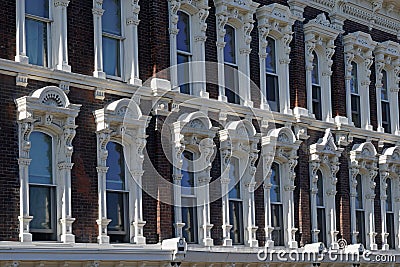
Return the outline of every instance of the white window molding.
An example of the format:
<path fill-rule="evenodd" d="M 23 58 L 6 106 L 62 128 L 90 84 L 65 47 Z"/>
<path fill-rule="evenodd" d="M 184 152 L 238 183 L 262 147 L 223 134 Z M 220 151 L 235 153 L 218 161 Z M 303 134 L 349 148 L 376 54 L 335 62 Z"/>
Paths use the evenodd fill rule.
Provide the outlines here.
<path fill-rule="evenodd" d="M 320 13 L 314 20 L 310 20 L 308 23 L 304 25 L 305 39 L 306 52 L 305 56 L 306 60 L 306 75 L 307 97 L 307 105 L 310 115 L 314 117 L 312 107 L 312 81 L 313 61 L 314 57 L 313 52 L 317 54 L 319 61 L 319 72 L 321 92 L 322 121 L 330 122 L 334 122 L 332 115 L 331 94 L 331 81 L 332 71 L 331 69 L 333 62 L 332 58 L 335 52 L 335 47 L 334 42 L 340 32 L 326 17 L 324 13 Z"/>
<path fill-rule="evenodd" d="M 72 223 L 76 220 L 72 217 L 71 198 L 71 170 L 73 166 L 71 159 L 73 151 L 72 141 L 75 135 L 76 131 L 75 119 L 78 115 L 81 105 L 71 104 L 65 94 L 60 88 L 53 86 L 48 86 L 33 92 L 31 96 L 26 96 L 16 99 L 16 103 L 18 114 L 17 120 L 19 127 L 19 157 L 18 162 L 20 170 L 19 175 L 21 187 L 20 202 L 20 232 L 19 236 L 21 242 L 32 242 L 32 236 L 29 231 L 29 224 L 32 218 L 29 213 L 29 181 L 28 172 L 30 161 L 29 155 L 30 149 L 30 144 L 29 137 L 33 130 L 38 130 L 50 133 L 56 146 L 54 150 L 55 154 L 55 162 L 57 169 L 55 176 L 55 182 L 58 186 L 56 199 L 57 213 L 57 233 L 58 241 L 66 243 L 75 243 L 75 237 L 72 233 Z"/>
<path fill-rule="evenodd" d="M 375 238 L 377 234 L 375 231 L 375 217 L 374 210 L 375 188 L 376 185 L 375 178 L 378 173 L 378 169 L 377 165 L 378 159 L 378 155 L 374 146 L 371 142 L 367 142 L 354 145 L 350 153 L 349 175 L 350 179 L 350 194 L 351 224 L 352 244 L 357 244 L 357 237 L 359 234 L 356 229 L 356 208 L 357 186 L 358 185 L 357 176 L 360 175 L 361 179 L 363 196 L 359 196 L 363 201 L 365 230 L 366 249 L 373 250 L 377 250 L 377 245 L 375 242 Z"/>
<path fill-rule="evenodd" d="M 250 65 L 249 56 L 251 51 L 250 44 L 252 39 L 250 34 L 254 26 L 253 16 L 259 4 L 250 0 L 237 1 L 235 0 L 214 0 L 216 11 L 217 37 L 217 48 L 218 70 L 219 98 L 217 98 L 221 101 L 227 102 L 227 98 L 225 95 L 225 87 L 224 52 L 225 42 L 224 38 L 226 33 L 225 26 L 227 23 L 235 28 L 236 36 L 237 65 L 238 65 L 239 87 L 240 104 L 246 106 L 252 107 L 250 87 Z"/>
<path fill-rule="evenodd" d="M 189 15 L 191 29 L 190 33 L 191 51 L 192 54 L 191 59 L 191 63 L 188 67 L 191 75 L 190 80 L 196 83 L 191 85 L 192 95 L 208 98 L 208 94 L 206 91 L 206 83 L 205 48 L 207 24 L 206 20 L 209 14 L 209 10 L 208 1 L 204 0 L 198 0 L 192 1 L 186 0 L 182 1 L 174 0 L 168 0 L 169 4 L 169 26 L 170 42 L 171 82 L 172 88 L 179 90 L 178 83 L 178 78 L 177 57 L 178 53 L 177 48 L 177 36 L 179 32 L 178 25 L 179 18 L 178 13 L 180 11 L 184 12 Z"/>
<path fill-rule="evenodd" d="M 243 216 L 244 246 L 257 247 L 259 242 L 256 238 L 256 232 L 258 228 L 255 223 L 255 205 L 254 192 L 256 184 L 254 176 L 256 171 L 255 163 L 258 158 L 258 152 L 257 145 L 260 138 L 251 122 L 247 120 L 241 120 L 227 123 L 226 128 L 218 132 L 221 145 L 220 149 L 221 157 L 221 179 L 222 203 L 223 224 L 222 222 L 223 234 L 223 246 L 232 246 L 232 239 L 230 232 L 232 226 L 230 223 L 229 192 L 231 188 L 229 188 L 230 180 L 229 173 L 231 157 L 238 159 L 239 167 L 239 179 L 241 191 L 241 198 L 243 201 Z"/>
<path fill-rule="evenodd" d="M 96 131 L 97 137 L 97 164 L 99 195 L 99 217 L 97 221 L 99 229 L 98 241 L 100 244 L 109 243 L 109 237 L 107 234 L 107 227 L 110 221 L 107 217 L 106 190 L 106 176 L 108 168 L 106 162 L 108 154 L 107 149 L 107 143 L 112 140 L 122 144 L 127 168 L 130 172 L 126 172 L 126 182 L 128 194 L 128 214 L 130 231 L 130 242 L 137 244 L 146 244 L 146 239 L 143 234 L 143 228 L 146 222 L 143 220 L 142 199 L 142 177 L 144 172 L 143 167 L 143 150 L 146 144 L 146 129 L 150 119 L 148 116 L 142 115 L 140 108 L 135 102 L 125 98 L 111 103 L 103 109 L 95 110 L 94 115 L 97 127 Z"/>
<path fill-rule="evenodd" d="M 386 202 L 388 198 L 387 195 L 387 180 L 390 179 L 391 181 L 392 193 L 392 203 L 394 219 L 394 230 L 395 248 L 398 249 L 400 248 L 399 226 L 400 210 L 400 198 L 398 194 L 400 187 L 399 174 L 395 171 L 400 168 L 400 146 L 394 146 L 396 147 L 387 148 L 379 158 L 380 187 L 381 205 L 381 209 L 382 231 L 381 235 L 382 237 L 382 250 L 389 250 L 388 237 L 389 234 L 387 228 L 387 215 Z M 393 192 L 398 192 L 394 195 Z"/>
<path fill-rule="evenodd" d="M 337 241 L 336 213 L 335 204 L 336 187 L 337 179 L 336 175 L 339 170 L 339 158 L 344 148 L 339 148 L 335 145 L 335 141 L 330 129 L 327 128 L 324 137 L 319 139 L 318 142 L 310 146 L 310 177 L 311 199 L 311 211 L 312 243 L 318 243 L 318 235 L 321 229 L 318 229 L 317 216 L 317 199 L 318 187 L 317 183 L 319 178 L 317 174 L 318 170 L 322 171 L 323 186 L 324 190 L 323 194 L 325 211 L 326 211 L 326 234 L 328 235 L 326 238 L 327 242 L 326 246 L 335 249 L 339 248 Z"/>
<path fill-rule="evenodd" d="M 182 229 L 185 225 L 182 220 L 182 194 L 181 190 L 182 170 L 183 165 L 182 154 L 185 150 L 196 153 L 198 157 L 193 163 L 195 170 L 194 174 L 196 187 L 194 188 L 197 205 L 197 222 L 198 228 L 197 230 L 199 243 L 205 246 L 213 246 L 213 240 L 211 237 L 211 229 L 213 226 L 210 222 L 210 207 L 209 184 L 211 180 L 210 170 L 211 170 L 212 157 L 215 151 L 215 146 L 212 140 L 216 133 L 217 129 L 213 127 L 207 115 L 200 111 L 188 114 L 186 113 L 180 116 L 177 122 L 173 123 L 171 130 L 171 134 L 173 147 L 173 169 L 174 189 L 175 237 L 183 237 Z"/>
<path fill-rule="evenodd" d="M 352 64 L 353 62 L 357 64 L 357 83 L 358 93 L 360 97 L 360 104 L 361 127 L 362 129 L 373 130 L 370 120 L 370 105 L 369 90 L 371 70 L 370 70 L 374 59 L 372 53 L 375 48 L 377 43 L 373 41 L 370 35 L 366 33 L 358 31 L 347 35 L 343 39 L 344 45 L 346 76 L 345 75 L 346 83 L 346 105 L 349 124 L 353 124 L 352 119 L 351 89 L 351 83 L 353 67 Z"/>
<path fill-rule="evenodd" d="M 381 89 L 383 85 L 383 71 L 387 71 L 387 82 L 388 98 L 390 109 L 391 133 L 398 135 L 400 135 L 400 130 L 398 110 L 398 96 L 400 77 L 399 79 L 400 69 L 400 44 L 392 41 L 388 41 L 383 43 L 378 43 L 374 52 L 376 65 L 376 79 L 377 111 L 378 125 L 377 132 L 384 132 L 384 128 L 382 126 L 382 106 Z"/>
<path fill-rule="evenodd" d="M 271 203 L 270 199 L 271 179 L 271 165 L 273 161 L 280 165 L 280 179 L 282 190 L 281 202 L 283 203 L 283 224 L 281 227 L 285 229 L 284 238 L 285 247 L 292 248 L 297 248 L 298 245 L 295 239 L 295 233 L 299 229 L 295 228 L 294 219 L 294 199 L 293 192 L 295 188 L 294 182 L 296 175 L 295 171 L 298 161 L 297 152 L 302 141 L 297 140 L 290 128 L 285 127 L 277 129 L 271 130 L 266 136 L 262 137 L 262 155 L 263 163 L 264 191 L 265 221 L 266 247 L 274 247 L 274 242 L 272 239 L 272 234 L 273 228 L 271 222 Z"/>
<path fill-rule="evenodd" d="M 293 37 L 292 26 L 295 22 L 295 18 L 288 7 L 276 3 L 258 8 L 256 14 L 258 23 L 259 37 L 260 79 L 260 88 L 262 88 L 263 95 L 261 97 L 261 108 L 266 109 L 266 89 L 267 85 L 266 80 L 266 58 L 268 57 L 266 49 L 268 45 L 267 37 L 271 37 L 275 40 L 276 54 L 276 71 L 278 76 L 279 98 L 279 109 L 281 113 L 288 114 L 292 114 L 292 110 L 290 108 L 290 99 L 289 70 L 289 66 L 290 60 L 289 56 L 291 51 L 290 44 Z"/>
<path fill-rule="evenodd" d="M 142 82 L 139 78 L 138 46 L 138 30 L 139 20 L 138 16 L 140 11 L 139 0 L 121 0 L 121 26 L 122 30 L 121 49 L 121 79 L 133 85 L 141 86 Z M 103 0 L 93 0 L 93 9 L 92 9 L 94 24 L 94 39 L 95 63 L 93 76 L 96 77 L 105 79 L 107 77 L 103 67 L 103 40 L 102 17 L 105 11 L 103 8 Z"/>
<path fill-rule="evenodd" d="M 48 44 L 47 51 L 48 57 L 45 66 L 64 71 L 71 72 L 71 67 L 68 63 L 67 31 L 67 8 L 70 1 L 68 0 L 49 0 L 49 28 L 47 34 Z M 16 25 L 16 52 L 15 61 L 23 63 L 29 63 L 29 59 L 27 55 L 27 40 L 26 23 L 25 0 L 16 0 L 16 17 L 17 21 Z"/>

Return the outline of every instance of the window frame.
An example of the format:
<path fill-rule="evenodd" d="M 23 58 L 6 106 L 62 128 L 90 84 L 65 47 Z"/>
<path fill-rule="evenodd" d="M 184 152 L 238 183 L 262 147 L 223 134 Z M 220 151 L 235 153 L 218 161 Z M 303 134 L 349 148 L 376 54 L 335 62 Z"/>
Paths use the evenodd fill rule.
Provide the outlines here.
<path fill-rule="evenodd" d="M 387 199 L 384 201 L 387 208 L 389 197 L 388 192 L 389 188 L 388 181 L 390 181 L 390 199 L 391 211 L 386 208 L 385 213 L 386 221 L 386 233 L 388 234 L 387 239 L 388 248 L 391 249 L 395 249 L 396 247 L 396 241 L 395 220 L 395 213 L 393 197 L 393 183 L 392 178 L 389 178 L 385 180 L 387 185 L 386 192 Z M 391 217 L 391 221 L 393 229 L 389 229 L 388 224 L 389 226 L 389 216 Z M 393 230 L 393 234 L 390 233 L 391 230 Z"/>
<path fill-rule="evenodd" d="M 273 40 L 274 48 L 274 59 L 273 59 L 275 66 L 275 73 L 273 72 L 269 72 L 267 68 L 265 68 L 265 87 L 266 85 L 265 92 L 266 98 L 271 111 L 280 112 L 280 86 L 279 79 L 280 77 L 278 69 L 278 63 L 279 63 L 277 59 L 277 40 L 271 36 L 268 36 L 266 40 L 268 43 L 266 49 L 268 49 L 270 42 L 271 44 L 270 40 Z M 268 95 L 268 90 L 269 92 L 268 85 L 268 78 L 273 79 L 275 87 L 273 88 L 275 95 L 275 101 L 269 100 Z M 269 102 L 274 102 L 276 106 L 276 109 L 272 108 L 271 107 L 271 103 Z M 266 59 L 266 63 L 269 56 L 269 52 L 266 52 L 267 56 Z"/>
<path fill-rule="evenodd" d="M 321 83 L 320 60 L 318 55 L 314 50 L 313 52 L 313 69 L 311 73 L 313 74 L 314 71 L 316 66 L 317 68 L 316 72 L 318 80 L 318 83 L 314 83 L 314 81 L 311 81 L 312 88 L 311 97 L 313 105 L 312 107 L 312 111 L 318 121 L 323 119 L 322 108 L 322 92 Z M 314 109 L 314 105 L 318 105 L 318 115 Z M 318 94 L 317 98 L 314 98 L 314 91 L 315 89 Z M 315 59 L 316 61 L 317 65 L 314 65 Z"/>
<path fill-rule="evenodd" d="M 272 178 L 271 181 L 271 189 L 272 191 L 274 187 L 279 187 L 280 202 L 275 202 L 271 200 L 270 205 L 271 203 L 271 226 L 273 227 L 273 231 L 278 231 L 279 237 L 281 241 L 282 242 L 278 244 L 274 238 L 273 233 L 272 234 L 272 241 L 274 241 L 274 246 L 284 247 L 285 245 L 285 226 L 283 214 L 284 212 L 284 206 L 282 198 L 283 198 L 282 185 L 282 177 L 281 175 L 282 165 L 275 161 L 272 164 L 271 169 L 272 171 L 273 165 L 277 166 L 279 176 L 278 177 L 278 181 L 279 185 L 277 186 L 272 183 Z M 282 226 L 274 226 L 273 219 L 273 206 L 279 206 L 280 211 L 279 214 L 280 218 L 278 220 L 280 221 L 281 225 Z M 275 174 L 276 176 L 276 171 Z"/>
<path fill-rule="evenodd" d="M 230 193 L 233 188 L 233 187 L 231 188 L 232 179 L 229 176 L 230 182 L 228 194 L 229 208 L 229 220 L 230 224 L 232 227 L 230 230 L 230 236 L 232 240 L 232 245 L 243 245 L 245 244 L 244 235 L 244 218 L 243 191 L 242 187 L 243 189 L 242 179 L 239 178 L 241 177 L 237 177 L 238 181 L 235 181 L 234 187 L 238 186 L 239 186 L 239 190 L 240 198 L 231 198 Z M 238 203 L 236 204 L 239 205 L 239 216 L 238 214 L 239 220 L 238 224 L 239 232 L 239 238 L 238 242 L 235 242 L 234 236 L 233 232 L 235 231 L 233 222 L 230 220 L 234 218 L 233 210 L 232 205 L 233 207 L 234 203 Z M 234 172 L 236 172 L 232 175 L 239 175 L 240 162 L 240 158 L 232 156 L 230 160 L 230 166 L 232 166 L 234 160 L 235 164 L 236 162 L 237 168 L 234 168 Z"/>
<path fill-rule="evenodd" d="M 185 63 L 188 67 L 188 73 L 189 77 L 188 84 L 184 86 L 188 86 L 189 92 L 187 93 L 182 92 L 182 89 L 180 89 L 180 93 L 188 94 L 189 95 L 193 95 L 193 83 L 192 85 L 193 77 L 193 71 L 190 63 L 193 61 L 193 40 L 192 23 L 192 19 L 193 21 L 192 15 L 188 12 L 184 10 L 180 9 L 177 14 L 179 18 L 177 24 L 177 28 L 180 32 L 179 26 L 178 28 L 180 18 L 179 14 L 182 13 L 186 14 L 188 16 L 189 34 L 188 39 L 189 37 L 190 43 L 189 48 L 190 52 L 184 51 L 178 49 L 178 37 L 177 39 L 176 50 L 176 54 L 177 58 L 181 55 L 187 57 L 189 62 Z M 179 82 L 179 65 L 177 68 L 177 74 L 178 84 Z M 178 32 L 177 36 L 177 38 L 179 34 Z"/>
<path fill-rule="evenodd" d="M 357 62 L 353 61 L 352 63 L 351 61 L 352 68 L 350 84 L 350 93 L 351 101 L 350 99 L 351 107 L 351 111 L 352 123 L 353 123 L 355 127 L 360 128 L 362 127 L 362 121 L 361 100 L 360 88 L 359 71 L 359 66 Z M 354 109 L 353 103 L 353 99 L 355 99 L 357 104 L 357 110 Z M 358 115 L 358 119 L 355 123 L 355 118 L 354 114 Z M 355 82 L 353 77 L 354 77 L 353 73 L 355 70 Z M 353 88 L 352 87 L 351 84 L 354 84 Z M 355 89 L 354 91 L 353 89 L 354 87 Z"/>
<path fill-rule="evenodd" d="M 381 100 L 381 104 L 382 124 L 382 129 L 383 127 L 385 133 L 392 133 L 391 117 L 390 108 L 390 91 L 388 87 L 389 85 L 388 71 L 384 69 L 383 69 L 381 73 L 382 73 L 382 85 L 380 89 Z M 386 99 L 382 98 L 383 91 L 386 91 Z M 387 120 L 385 122 L 383 118 L 383 117 L 385 112 Z M 386 84 L 386 89 L 385 87 Z"/>
<path fill-rule="evenodd" d="M 327 237 L 328 231 L 327 233 L 326 207 L 325 200 L 326 202 L 325 191 L 325 184 L 323 172 L 320 168 L 316 174 L 318 177 L 317 186 L 318 184 L 322 185 L 322 192 L 320 192 L 320 189 L 318 185 L 317 187 L 318 189 L 317 196 L 317 200 L 318 198 L 319 193 L 322 193 L 322 199 L 323 205 L 318 205 L 318 201 L 316 202 L 316 206 L 317 226 L 319 231 L 318 236 L 318 241 L 327 244 Z M 319 211 L 321 211 L 322 209 L 324 216 L 321 217 Z M 323 225 L 323 229 L 320 229 L 319 225 L 320 223 L 322 227 Z"/>
<path fill-rule="evenodd" d="M 366 207 L 365 198 L 365 193 L 363 179 L 364 178 L 362 174 L 358 174 L 356 177 L 357 182 L 356 189 L 357 196 L 355 197 L 356 203 L 357 201 L 361 202 L 362 207 L 360 208 L 355 205 L 354 209 L 356 213 L 355 230 L 358 232 L 357 237 L 357 243 L 362 244 L 365 248 L 366 246 L 367 241 L 366 239 L 367 235 L 366 222 L 366 210 L 365 205 Z M 361 218 L 362 218 L 361 222 L 358 221 L 358 214 L 362 214 Z M 359 193 L 358 189 L 362 190 L 361 191 L 361 196 L 359 196 Z M 361 226 L 361 231 L 360 229 Z"/>
<path fill-rule="evenodd" d="M 225 84 L 224 95 L 226 98 L 228 103 L 240 105 L 241 103 L 239 88 L 239 76 L 238 51 L 237 29 L 234 25 L 227 23 L 225 26 L 225 30 L 226 32 L 226 27 L 229 27 L 233 29 L 233 36 L 234 40 L 233 44 L 234 46 L 235 58 L 234 56 L 235 61 L 234 63 L 226 61 L 225 57 L 224 55 L 224 62 L 223 60 L 224 70 L 224 76 Z M 230 102 L 228 98 L 229 90 L 227 95 L 226 80 L 226 67 L 233 69 L 234 69 L 234 74 L 238 75 L 234 77 L 234 86 L 236 87 L 230 90 L 233 95 L 235 101 L 234 102 Z M 226 44 L 223 51 L 225 56 Z M 225 42 L 226 35 L 225 33 L 224 40 Z"/>

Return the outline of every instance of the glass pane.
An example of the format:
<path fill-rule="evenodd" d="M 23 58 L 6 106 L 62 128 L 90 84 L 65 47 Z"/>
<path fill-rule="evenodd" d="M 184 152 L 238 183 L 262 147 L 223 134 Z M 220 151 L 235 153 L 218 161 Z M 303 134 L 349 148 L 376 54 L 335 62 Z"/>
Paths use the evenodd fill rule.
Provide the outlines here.
<path fill-rule="evenodd" d="M 386 181 L 387 185 L 386 194 L 387 194 L 386 205 L 386 211 L 393 211 L 392 194 L 392 184 L 391 179 L 387 179 Z"/>
<path fill-rule="evenodd" d="M 102 36 L 104 37 L 102 38 L 103 42 L 103 68 L 105 73 L 109 75 L 114 76 L 120 77 L 121 76 L 120 65 L 121 65 L 120 60 L 120 40 Z"/>
<path fill-rule="evenodd" d="M 283 216 L 283 212 L 282 205 L 280 204 L 278 205 L 274 204 L 276 205 L 271 205 L 271 222 L 272 226 L 274 229 L 272 233 L 272 240 L 274 241 L 274 245 L 279 246 L 284 246 L 284 237 Z"/>
<path fill-rule="evenodd" d="M 193 162 L 193 153 L 186 151 L 185 150 L 182 156 L 183 163 L 181 172 L 182 176 L 181 185 L 181 193 L 184 195 L 194 195 L 194 183 Z"/>
<path fill-rule="evenodd" d="M 382 72 L 383 78 L 382 77 L 382 82 L 383 86 L 382 84 L 381 95 L 381 99 L 384 100 L 388 100 L 388 88 L 387 84 L 388 85 L 387 73 L 384 69 Z"/>
<path fill-rule="evenodd" d="M 360 97 L 357 95 L 351 95 L 351 102 L 352 116 L 352 120 L 355 126 L 357 127 L 361 127 L 361 123 L 360 108 Z"/>
<path fill-rule="evenodd" d="M 183 207 L 182 210 L 182 220 L 185 225 L 183 229 L 183 236 L 188 243 L 196 243 L 197 241 L 197 228 L 196 224 L 197 220 L 197 209 L 194 207 Z"/>
<path fill-rule="evenodd" d="M 267 38 L 268 44 L 267 48 L 266 49 L 267 56 L 266 61 L 266 71 L 270 73 L 276 73 L 276 59 L 275 44 L 275 40 L 271 38 Z"/>
<path fill-rule="evenodd" d="M 28 14 L 46 18 L 49 18 L 49 0 L 25 0 L 25 12 Z"/>
<path fill-rule="evenodd" d="M 125 190 L 125 162 L 123 150 L 123 146 L 114 142 L 109 142 L 107 145 L 108 155 L 106 163 L 107 167 L 109 167 L 106 177 L 106 185 L 107 189 L 118 190 Z"/>
<path fill-rule="evenodd" d="M 279 91 L 278 80 L 278 76 L 277 76 L 266 74 L 266 81 L 267 91 L 266 89 L 267 94 L 266 96 L 270 109 L 273 111 L 279 112 Z"/>
<path fill-rule="evenodd" d="M 229 182 L 229 187 L 230 191 L 229 192 L 229 198 L 238 199 L 242 198 L 241 197 L 240 186 L 239 167 L 239 162 L 237 158 L 231 158 L 229 173 L 230 183 Z"/>
<path fill-rule="evenodd" d="M 280 189 L 280 175 L 279 166 L 278 164 L 274 162 L 271 167 L 272 174 L 271 177 L 271 182 L 272 186 L 270 192 L 270 196 L 271 202 L 281 202 Z"/>
<path fill-rule="evenodd" d="M 314 57 L 313 62 L 312 79 L 312 83 L 315 84 L 319 85 L 319 69 L 318 58 L 315 52 L 313 52 Z"/>
<path fill-rule="evenodd" d="M 317 172 L 318 179 L 317 184 L 318 193 L 317 191 L 317 206 L 321 206 L 321 207 L 325 206 L 324 203 L 324 196 L 323 179 L 322 173 L 319 169 Z"/>
<path fill-rule="evenodd" d="M 243 227 L 242 206 L 242 202 L 238 201 L 234 201 L 230 200 L 229 202 L 229 206 L 230 210 L 229 209 L 230 224 L 232 227 L 230 232 L 230 236 L 232 240 L 233 244 L 243 244 Z"/>
<path fill-rule="evenodd" d="M 177 27 L 178 27 L 179 31 L 177 37 L 177 48 L 178 50 L 190 53 L 191 52 L 190 43 L 190 18 L 188 14 L 179 11 L 178 13 L 179 19 Z"/>
<path fill-rule="evenodd" d="M 178 66 L 177 67 L 178 79 L 178 83 L 180 87 L 180 91 L 181 93 L 190 94 L 190 77 L 189 64 L 182 65 L 178 65 L 181 64 L 188 63 L 190 60 L 190 56 L 178 53 L 177 58 L 177 62 Z"/>
<path fill-rule="evenodd" d="M 321 96 L 321 88 L 318 86 L 313 86 L 312 89 L 312 98 L 313 112 L 317 120 L 322 120 L 322 115 Z"/>
<path fill-rule="evenodd" d="M 32 132 L 30 136 L 31 145 L 30 154 L 31 162 L 29 168 L 29 183 L 46 184 L 53 184 L 52 173 L 52 139 L 49 135 L 39 132 Z"/>
<path fill-rule="evenodd" d="M 37 186 L 29 185 L 29 212 L 33 219 L 30 223 L 30 227 L 32 230 L 37 229 L 42 229 L 52 230 L 52 198 L 51 193 L 52 195 L 52 188 L 45 186 Z"/>
<path fill-rule="evenodd" d="M 235 37 L 235 29 L 232 27 L 228 25 L 226 25 L 225 28 L 226 32 L 224 41 L 225 41 L 226 44 L 224 50 L 224 61 L 229 63 L 236 64 L 236 56 Z"/>
<path fill-rule="evenodd" d="M 358 93 L 358 65 L 356 63 L 352 62 L 352 68 L 350 84 L 351 93 L 359 94 Z"/>
<path fill-rule="evenodd" d="M 238 73 L 237 69 L 231 66 L 227 65 L 225 65 L 225 69 L 224 73 L 225 77 L 225 94 L 227 98 L 228 103 L 240 104 L 240 100 L 238 86 L 239 82 L 238 77 Z"/>
<path fill-rule="evenodd" d="M 32 64 L 42 66 L 47 66 L 47 23 L 31 19 L 26 19 L 26 45 L 27 55 L 29 58 L 29 63 Z"/>
<path fill-rule="evenodd" d="M 364 244 L 362 245 L 366 246 L 366 242 L 365 223 L 365 216 L 363 211 L 356 211 L 356 231 L 359 233 L 357 237 L 357 243 Z"/>
<path fill-rule="evenodd" d="M 361 176 L 359 175 L 358 174 L 356 178 L 357 184 L 356 190 L 357 192 L 357 197 L 355 199 L 355 209 L 363 209 L 363 193 L 361 180 Z"/>
<path fill-rule="evenodd" d="M 387 213 L 386 216 L 386 221 L 387 233 L 389 234 L 387 238 L 387 242 L 388 242 L 390 248 L 393 249 L 395 248 L 395 239 L 394 222 L 394 214 L 392 213 Z"/>
<path fill-rule="evenodd" d="M 381 101 L 383 102 L 381 103 L 382 109 L 382 126 L 387 134 L 391 132 L 391 124 L 390 111 L 390 107 L 388 102 Z"/>
<path fill-rule="evenodd" d="M 323 243 L 326 244 L 326 221 L 325 212 L 325 208 L 318 208 L 317 211 L 317 224 L 318 228 L 320 231 L 318 237 L 318 241 Z"/>
<path fill-rule="evenodd" d="M 102 26 L 103 32 L 105 32 L 117 35 L 121 35 L 121 7 L 120 0 L 104 0 L 102 6 L 104 10 L 104 13 L 102 17 Z"/>
<path fill-rule="evenodd" d="M 107 218 L 113 220 L 109 223 L 108 227 L 108 231 L 125 231 L 125 210 L 124 199 L 125 195 L 124 193 L 116 192 L 107 192 Z"/>

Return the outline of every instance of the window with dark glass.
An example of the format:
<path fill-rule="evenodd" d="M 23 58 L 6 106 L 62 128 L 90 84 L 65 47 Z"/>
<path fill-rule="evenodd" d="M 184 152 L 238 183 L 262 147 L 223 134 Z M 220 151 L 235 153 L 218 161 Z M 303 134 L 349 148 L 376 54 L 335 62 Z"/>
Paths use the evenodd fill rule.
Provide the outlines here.
<path fill-rule="evenodd" d="M 190 17 L 186 12 L 179 11 L 178 14 L 179 19 L 177 26 L 179 31 L 177 37 L 177 52 L 178 74 L 178 83 L 180 87 L 180 93 L 191 94 L 190 78 L 191 74 L 189 64 L 184 64 L 190 62 L 192 57 L 191 38 L 191 30 Z M 183 64 L 185 65 L 178 65 Z"/>
<path fill-rule="evenodd" d="M 283 205 L 281 197 L 280 171 L 279 165 L 277 163 L 273 163 L 271 169 L 272 172 L 270 181 L 271 181 L 272 186 L 270 190 L 271 212 L 271 226 L 273 227 L 272 238 L 275 246 L 284 246 L 284 237 L 283 214 Z"/>
<path fill-rule="evenodd" d="M 365 221 L 365 213 L 363 199 L 364 198 L 363 194 L 363 190 L 361 178 L 361 175 L 357 175 L 356 179 L 357 183 L 356 188 L 357 195 L 355 199 L 356 222 L 356 231 L 358 232 L 357 239 L 357 243 L 362 244 L 366 247 L 366 242 Z"/>
<path fill-rule="evenodd" d="M 232 26 L 226 25 L 225 28 L 226 32 L 225 37 L 224 57 L 225 71 L 224 70 L 225 78 L 225 94 L 229 103 L 240 104 L 239 89 L 239 81 L 237 60 L 236 45 L 236 36 L 235 30 Z"/>
<path fill-rule="evenodd" d="M 183 236 L 188 243 L 197 243 L 197 211 L 196 204 L 195 185 L 193 164 L 194 156 L 192 152 L 188 151 L 184 151 L 182 155 L 182 159 L 183 161 L 181 173 L 182 175 L 181 185 L 182 207 L 182 222 L 186 224 L 183 228 Z"/>
<path fill-rule="evenodd" d="M 358 76 L 358 65 L 354 62 L 352 62 L 352 68 L 350 84 L 351 96 L 351 102 L 352 120 L 355 126 L 357 127 L 361 127 L 361 118 L 360 97 L 359 93 Z"/>
<path fill-rule="evenodd" d="M 267 55 L 266 62 L 266 96 L 269 106 L 271 110 L 279 112 L 279 87 L 277 71 L 276 48 L 276 44 L 275 40 L 271 38 L 267 38 L 268 44 L 266 50 Z"/>
<path fill-rule="evenodd" d="M 386 181 L 387 185 L 386 194 L 387 194 L 386 205 L 386 226 L 388 235 L 387 240 L 390 249 L 395 249 L 395 229 L 394 222 L 395 216 L 393 206 L 393 196 L 392 185 L 392 181 L 391 179 L 387 179 Z"/>
<path fill-rule="evenodd" d="M 106 185 L 107 193 L 106 191 L 107 207 L 107 218 L 112 220 L 111 221 L 108 226 L 108 233 L 111 242 L 129 242 L 129 232 L 127 211 L 128 209 L 128 192 L 126 188 L 126 179 L 125 174 L 126 168 L 123 149 L 122 145 L 115 142 L 108 142 L 107 147 L 108 155 L 106 164 L 108 168 L 106 179 Z"/>
<path fill-rule="evenodd" d="M 324 199 L 324 193 L 323 178 L 322 173 L 319 169 L 317 172 L 318 179 L 317 184 L 318 191 L 317 194 L 317 204 L 316 202 L 317 209 L 317 225 L 319 230 L 318 241 L 323 243 L 326 244 L 326 217 Z"/>
<path fill-rule="evenodd" d="M 49 57 L 50 49 L 49 45 L 50 41 L 50 30 L 52 19 L 51 21 L 50 5 L 49 0 L 25 0 L 25 16 L 26 38 L 26 52 L 29 59 L 29 63 L 36 65 L 45 66 L 45 67 L 49 66 L 50 55 Z"/>
<path fill-rule="evenodd" d="M 317 120 L 322 120 L 322 116 L 321 95 L 320 77 L 319 68 L 319 62 L 317 54 L 313 51 L 313 56 L 314 56 L 313 60 L 312 81 L 312 109 L 315 116 Z"/>
<path fill-rule="evenodd" d="M 123 56 L 122 53 L 122 43 L 124 39 L 123 35 L 121 7 L 121 0 L 104 0 L 103 5 L 104 13 L 102 17 L 102 30 L 103 66 L 104 72 L 108 75 L 117 77 L 121 77 L 122 61 Z"/>
<path fill-rule="evenodd" d="M 388 80 L 387 73 L 384 69 L 382 72 L 382 78 L 381 99 L 382 119 L 382 127 L 384 128 L 384 132 L 387 133 L 391 133 L 391 129 L 390 108 L 389 101 Z"/>
<path fill-rule="evenodd" d="M 53 175 L 53 145 L 51 136 L 41 132 L 33 132 L 30 136 L 31 147 L 30 154 L 31 162 L 29 168 L 29 207 L 30 215 L 34 217 L 30 223 L 30 231 L 32 234 L 33 240 L 39 241 L 48 240 L 56 240 L 56 206 L 55 200 L 56 188 Z"/>
<path fill-rule="evenodd" d="M 230 181 L 229 188 L 230 189 L 229 194 L 229 220 L 232 227 L 230 233 L 231 238 L 233 244 L 244 244 L 243 237 L 243 204 L 241 196 L 241 189 L 239 173 L 239 160 L 236 158 L 232 158 L 231 160 L 229 172 Z"/>

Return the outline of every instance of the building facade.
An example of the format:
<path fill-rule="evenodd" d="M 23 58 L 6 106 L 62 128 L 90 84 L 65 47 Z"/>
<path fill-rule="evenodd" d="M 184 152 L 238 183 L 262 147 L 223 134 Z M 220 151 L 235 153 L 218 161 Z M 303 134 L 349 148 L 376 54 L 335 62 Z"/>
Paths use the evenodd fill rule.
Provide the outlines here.
<path fill-rule="evenodd" d="M 399 117 L 400 25 L 400 4 L 394 0 L 117 0 L 2 0 L 0 12 L 0 136 L 3 141 L 0 159 L 0 265 L 5 266 L 290 266 L 365 266 L 378 263 L 384 266 L 394 266 L 400 262 L 400 121 Z"/>

